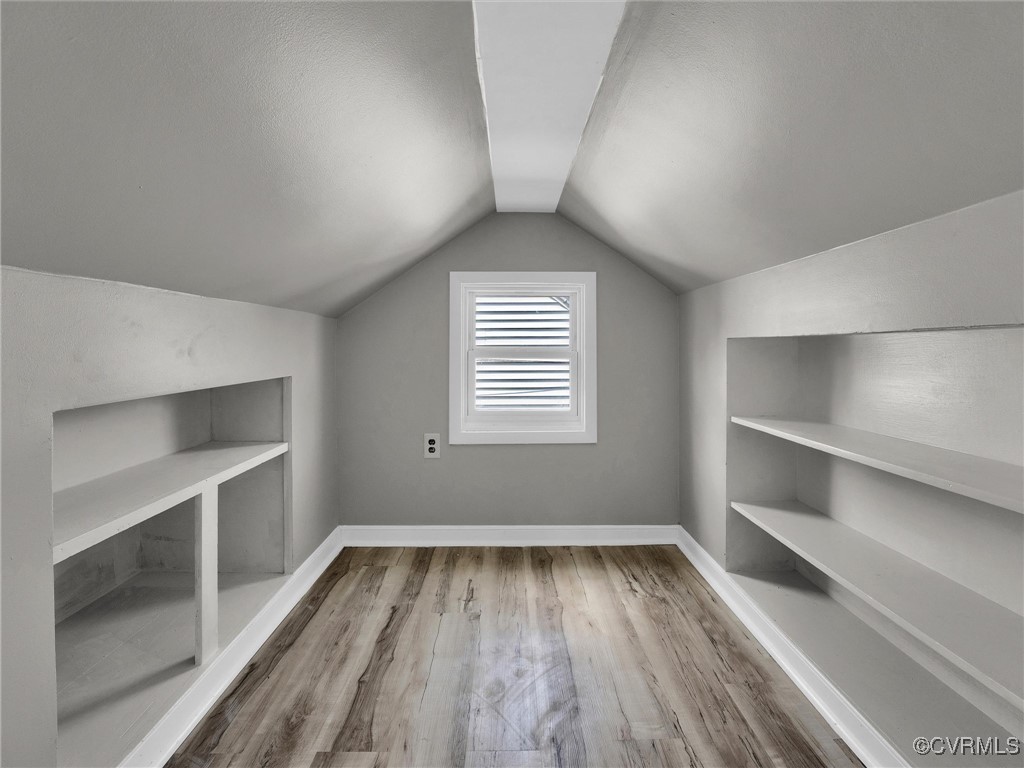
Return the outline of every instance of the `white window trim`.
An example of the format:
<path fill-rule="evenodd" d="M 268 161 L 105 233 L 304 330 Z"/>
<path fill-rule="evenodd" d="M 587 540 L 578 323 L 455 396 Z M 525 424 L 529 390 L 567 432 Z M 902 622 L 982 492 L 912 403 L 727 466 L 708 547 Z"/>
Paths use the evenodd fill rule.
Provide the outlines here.
<path fill-rule="evenodd" d="M 449 410 L 449 444 L 518 444 L 597 443 L 596 302 L 596 272 L 450 272 Z M 470 417 L 470 405 L 474 402 L 469 363 L 473 323 L 472 303 L 468 299 L 471 294 L 511 290 L 564 292 L 574 296 L 573 307 L 576 330 L 574 375 L 573 383 L 576 407 L 572 414 L 488 413 L 486 417 Z M 545 354 L 544 347 L 530 349 L 530 355 Z M 502 348 L 489 347 L 491 353 Z"/>

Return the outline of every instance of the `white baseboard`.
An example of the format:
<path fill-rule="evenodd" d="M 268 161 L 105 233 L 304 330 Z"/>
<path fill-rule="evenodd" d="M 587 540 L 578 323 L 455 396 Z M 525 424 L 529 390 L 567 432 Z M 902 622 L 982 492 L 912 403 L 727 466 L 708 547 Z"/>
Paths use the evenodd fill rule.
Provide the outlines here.
<path fill-rule="evenodd" d="M 707 553 L 685 529 L 677 527 L 678 547 L 714 590 L 793 681 L 817 710 L 831 725 L 866 766 L 883 766 L 897 768 L 909 768 L 909 764 L 807 657 L 750 598 L 735 582 L 724 568 Z"/>
<path fill-rule="evenodd" d="M 235 678 L 344 547 L 340 526 L 298 567 L 288 580 L 230 644 L 219 653 L 184 694 L 156 724 L 121 764 L 122 768 L 148 768 L 165 765 L 178 747 L 213 706 Z"/>
<path fill-rule="evenodd" d="M 484 525 L 451 526 L 447 525 L 415 526 L 356 526 L 342 526 L 344 546 L 348 547 L 357 546 L 411 547 L 438 546 L 603 546 L 657 544 L 677 544 L 679 525 L 529 525 L 506 526 Z"/>

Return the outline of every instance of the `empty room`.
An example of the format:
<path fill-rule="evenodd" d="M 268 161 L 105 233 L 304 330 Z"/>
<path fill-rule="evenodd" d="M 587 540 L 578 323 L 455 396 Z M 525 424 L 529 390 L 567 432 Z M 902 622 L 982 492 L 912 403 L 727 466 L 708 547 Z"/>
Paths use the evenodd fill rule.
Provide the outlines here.
<path fill-rule="evenodd" d="M 61 2 L 0 0 L 0 348 L 0 767 L 34 768 L 1024 768 L 1024 2 L 655 2 L 611 0 L 439 0 L 359 2 Z"/>

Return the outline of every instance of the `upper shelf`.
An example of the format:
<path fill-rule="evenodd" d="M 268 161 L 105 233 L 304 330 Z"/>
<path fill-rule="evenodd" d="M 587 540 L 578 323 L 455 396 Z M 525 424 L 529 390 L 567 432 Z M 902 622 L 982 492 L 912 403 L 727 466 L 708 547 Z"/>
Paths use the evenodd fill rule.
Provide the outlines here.
<path fill-rule="evenodd" d="M 967 673 L 1018 709 L 1024 705 L 1024 617 L 990 600 L 869 537 L 797 501 L 733 502 L 732 508 Z"/>
<path fill-rule="evenodd" d="M 209 442 L 199 446 L 135 466 L 58 492 L 53 495 L 54 543 L 53 562 L 58 563 L 79 552 L 201 493 L 205 485 L 222 483 L 287 451 L 289 446 L 284 442 Z"/>
<path fill-rule="evenodd" d="M 1024 467 L 866 431 L 826 423 L 732 416 L 732 422 L 818 450 L 948 491 L 1024 514 Z"/>

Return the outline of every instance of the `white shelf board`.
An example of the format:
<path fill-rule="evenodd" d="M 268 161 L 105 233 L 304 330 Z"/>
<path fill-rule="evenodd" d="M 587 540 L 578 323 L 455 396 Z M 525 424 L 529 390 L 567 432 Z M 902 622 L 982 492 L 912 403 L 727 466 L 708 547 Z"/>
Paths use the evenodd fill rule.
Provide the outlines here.
<path fill-rule="evenodd" d="M 1019 710 L 1024 700 L 1024 621 L 1023 617 L 907 557 L 797 501 L 732 502 L 734 509 L 962 670 L 966 672 Z"/>
<path fill-rule="evenodd" d="M 1020 513 L 1024 513 L 1024 467 L 871 432 L 827 423 L 732 416 L 733 423 L 903 477 Z"/>
<path fill-rule="evenodd" d="M 954 768 L 969 766 L 1020 766 L 1020 756 L 917 755 L 912 747 L 914 737 L 952 734 L 967 734 L 999 737 L 1004 745 L 1010 734 L 963 698 L 952 694 L 948 687 L 866 624 L 794 571 L 755 574 L 735 573 L 729 574 L 760 609 L 911 765 L 919 766 L 948 766 Z"/>
<path fill-rule="evenodd" d="M 219 484 L 288 451 L 288 444 L 283 442 L 209 442 L 196 447 L 141 464 L 58 492 L 53 495 L 54 542 L 53 563 L 58 563 L 87 548 L 199 494 L 207 484 Z"/>
<path fill-rule="evenodd" d="M 210 668 L 193 664 L 195 598 L 192 572 L 143 571 L 55 627 L 58 722 L 57 731 L 57 765 L 78 768 L 117 766 L 183 694 Z M 218 581 L 220 642 L 225 648 L 289 579 L 285 574 L 251 574 L 219 573 Z"/>

